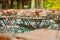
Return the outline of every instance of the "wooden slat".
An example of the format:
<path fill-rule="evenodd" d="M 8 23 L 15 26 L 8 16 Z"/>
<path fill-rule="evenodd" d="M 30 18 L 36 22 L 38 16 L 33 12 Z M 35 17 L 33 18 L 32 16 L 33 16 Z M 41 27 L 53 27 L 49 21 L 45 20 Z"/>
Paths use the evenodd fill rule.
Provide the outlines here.
<path fill-rule="evenodd" d="M 16 24 L 18 25 L 29 29 L 35 30 L 33 29 L 37 29 L 33 27 L 35 26 L 30 25 L 20 24 Z"/>

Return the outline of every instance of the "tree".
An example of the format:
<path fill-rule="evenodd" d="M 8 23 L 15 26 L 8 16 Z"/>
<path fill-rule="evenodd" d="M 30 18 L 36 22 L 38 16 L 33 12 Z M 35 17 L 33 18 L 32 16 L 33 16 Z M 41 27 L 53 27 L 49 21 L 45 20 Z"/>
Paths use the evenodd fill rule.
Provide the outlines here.
<path fill-rule="evenodd" d="M 60 0 L 44 0 L 43 4 L 44 8 L 60 8 Z"/>

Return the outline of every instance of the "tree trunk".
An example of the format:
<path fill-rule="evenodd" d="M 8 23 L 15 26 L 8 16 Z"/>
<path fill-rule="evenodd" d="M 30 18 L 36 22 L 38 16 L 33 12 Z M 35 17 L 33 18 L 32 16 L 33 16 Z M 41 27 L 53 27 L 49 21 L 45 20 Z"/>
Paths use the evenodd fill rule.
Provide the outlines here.
<path fill-rule="evenodd" d="M 25 0 L 22 0 L 22 7 L 24 10 L 24 4 Z"/>
<path fill-rule="evenodd" d="M 36 0 L 36 4 L 38 5 L 36 5 L 38 9 L 42 9 L 43 7 L 43 0 Z"/>
<path fill-rule="evenodd" d="M 8 6 L 8 0 L 6 0 L 6 9 L 10 8 Z"/>
<path fill-rule="evenodd" d="M 20 0 L 17 0 L 17 9 L 21 8 L 20 7 Z"/>
<path fill-rule="evenodd" d="M 31 0 L 31 9 L 34 9 L 35 7 L 35 0 Z"/>
<path fill-rule="evenodd" d="M 11 8 L 13 8 L 13 0 L 11 0 Z"/>

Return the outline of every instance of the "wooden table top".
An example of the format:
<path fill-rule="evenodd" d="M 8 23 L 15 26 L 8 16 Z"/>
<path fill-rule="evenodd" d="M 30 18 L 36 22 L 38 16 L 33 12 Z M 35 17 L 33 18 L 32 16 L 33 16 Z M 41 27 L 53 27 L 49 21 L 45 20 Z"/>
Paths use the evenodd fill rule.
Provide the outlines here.
<path fill-rule="evenodd" d="M 40 29 L 36 30 L 33 31 L 29 32 L 28 32 L 21 34 L 16 34 L 15 37 L 19 39 L 30 40 L 60 40 L 60 31 L 56 30 L 52 30 L 44 29 Z"/>

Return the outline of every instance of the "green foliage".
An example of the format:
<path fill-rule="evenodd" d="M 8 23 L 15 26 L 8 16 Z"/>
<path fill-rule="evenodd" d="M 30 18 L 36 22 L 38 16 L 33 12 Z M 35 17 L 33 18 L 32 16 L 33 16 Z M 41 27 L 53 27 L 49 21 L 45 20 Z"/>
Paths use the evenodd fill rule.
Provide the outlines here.
<path fill-rule="evenodd" d="M 60 8 L 60 0 L 44 0 L 43 4 L 44 8 Z"/>
<path fill-rule="evenodd" d="M 14 9 L 17 8 L 17 4 L 16 0 L 14 0 L 13 5 L 14 3 L 14 8 L 13 6 Z"/>

